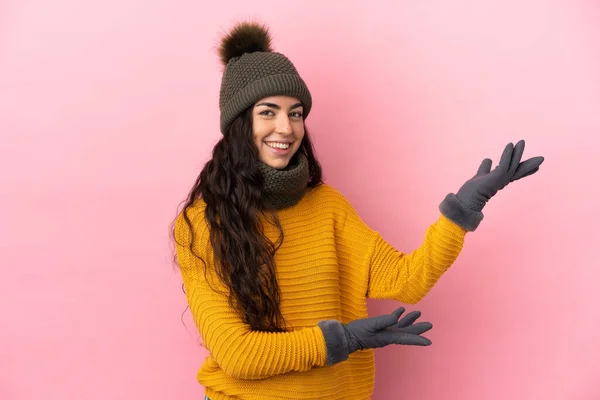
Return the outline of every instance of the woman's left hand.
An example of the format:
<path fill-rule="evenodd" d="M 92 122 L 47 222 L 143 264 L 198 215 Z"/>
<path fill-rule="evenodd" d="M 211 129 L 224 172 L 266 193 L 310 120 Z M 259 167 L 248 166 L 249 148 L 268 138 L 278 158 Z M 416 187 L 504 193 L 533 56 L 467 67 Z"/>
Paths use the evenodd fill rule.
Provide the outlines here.
<path fill-rule="evenodd" d="M 523 154 L 525 145 L 524 140 L 520 140 L 514 147 L 512 143 L 507 144 L 503 152 L 498 166 L 491 171 L 492 160 L 488 158 L 483 160 L 477 172 L 477 174 L 463 184 L 456 194 L 457 199 L 474 212 L 481 212 L 481 211 L 489 199 L 511 182 L 533 174 L 538 171 L 540 166 L 545 158 L 540 156 L 531 158 L 525 161 L 521 162 L 521 158 Z"/>

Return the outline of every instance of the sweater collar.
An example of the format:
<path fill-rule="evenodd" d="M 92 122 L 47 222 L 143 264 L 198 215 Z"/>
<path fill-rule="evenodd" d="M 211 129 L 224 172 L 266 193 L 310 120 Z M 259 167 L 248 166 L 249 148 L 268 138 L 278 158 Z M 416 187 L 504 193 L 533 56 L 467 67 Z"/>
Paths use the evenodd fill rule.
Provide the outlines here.
<path fill-rule="evenodd" d="M 295 205 L 303 196 L 306 190 L 309 178 L 309 172 L 308 161 L 306 157 L 301 151 L 297 151 L 286 168 L 281 170 L 272 167 L 262 162 L 259 162 L 259 168 L 262 174 L 264 182 L 263 201 L 266 208 L 283 209 Z"/>

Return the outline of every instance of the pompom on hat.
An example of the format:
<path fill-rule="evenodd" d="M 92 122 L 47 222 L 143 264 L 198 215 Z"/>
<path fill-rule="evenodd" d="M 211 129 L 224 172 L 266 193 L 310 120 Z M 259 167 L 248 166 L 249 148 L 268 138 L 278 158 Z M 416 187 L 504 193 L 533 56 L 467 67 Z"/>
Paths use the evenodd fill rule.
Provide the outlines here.
<path fill-rule="evenodd" d="M 271 38 L 267 27 L 254 22 L 242 22 L 233 27 L 230 32 L 222 38 L 219 49 L 219 56 L 225 67 L 222 78 L 219 101 L 220 113 L 220 130 L 224 135 L 231 122 L 246 109 L 262 98 L 270 96 L 285 95 L 297 98 L 303 103 L 303 109 L 304 119 L 309 114 L 312 104 L 312 98 L 307 86 L 292 63 L 285 55 L 273 51 L 271 47 Z"/>

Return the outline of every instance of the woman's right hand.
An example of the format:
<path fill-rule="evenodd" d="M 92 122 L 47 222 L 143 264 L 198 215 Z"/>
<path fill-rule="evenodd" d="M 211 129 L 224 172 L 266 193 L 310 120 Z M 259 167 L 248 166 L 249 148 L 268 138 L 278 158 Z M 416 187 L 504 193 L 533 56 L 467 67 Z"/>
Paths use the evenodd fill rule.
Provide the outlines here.
<path fill-rule="evenodd" d="M 340 322 L 336 320 L 324 320 L 317 323 L 323 333 L 327 350 L 326 365 L 332 365 L 346 360 L 350 354 L 358 350 L 379 348 L 392 344 L 424 346 L 429 346 L 432 341 L 420 335 L 432 329 L 432 324 L 428 322 L 414 323 L 422 314 L 418 311 L 412 311 L 399 321 L 401 316 L 405 311 L 404 307 L 400 307 L 390 314 L 356 320 L 346 324 Z"/>
<path fill-rule="evenodd" d="M 390 314 L 356 320 L 347 324 L 343 324 L 348 342 L 348 347 L 349 353 L 359 350 L 384 347 L 391 344 L 426 346 L 431 345 L 431 341 L 421 335 L 433 328 L 431 322 L 424 322 L 414 323 L 422 314 L 418 311 L 414 311 L 409 313 L 400 320 L 401 315 L 405 312 L 404 307 L 400 307 Z"/>

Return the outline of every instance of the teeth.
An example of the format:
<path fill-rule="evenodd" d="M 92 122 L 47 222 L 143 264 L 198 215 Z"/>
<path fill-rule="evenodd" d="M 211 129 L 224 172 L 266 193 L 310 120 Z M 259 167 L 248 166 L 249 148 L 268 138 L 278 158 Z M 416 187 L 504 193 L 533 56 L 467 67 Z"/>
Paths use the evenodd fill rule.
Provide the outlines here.
<path fill-rule="evenodd" d="M 282 144 L 284 143 L 277 143 L 267 142 L 267 144 L 269 147 L 281 149 L 287 149 L 291 146 L 290 145 L 289 143 Z"/>

